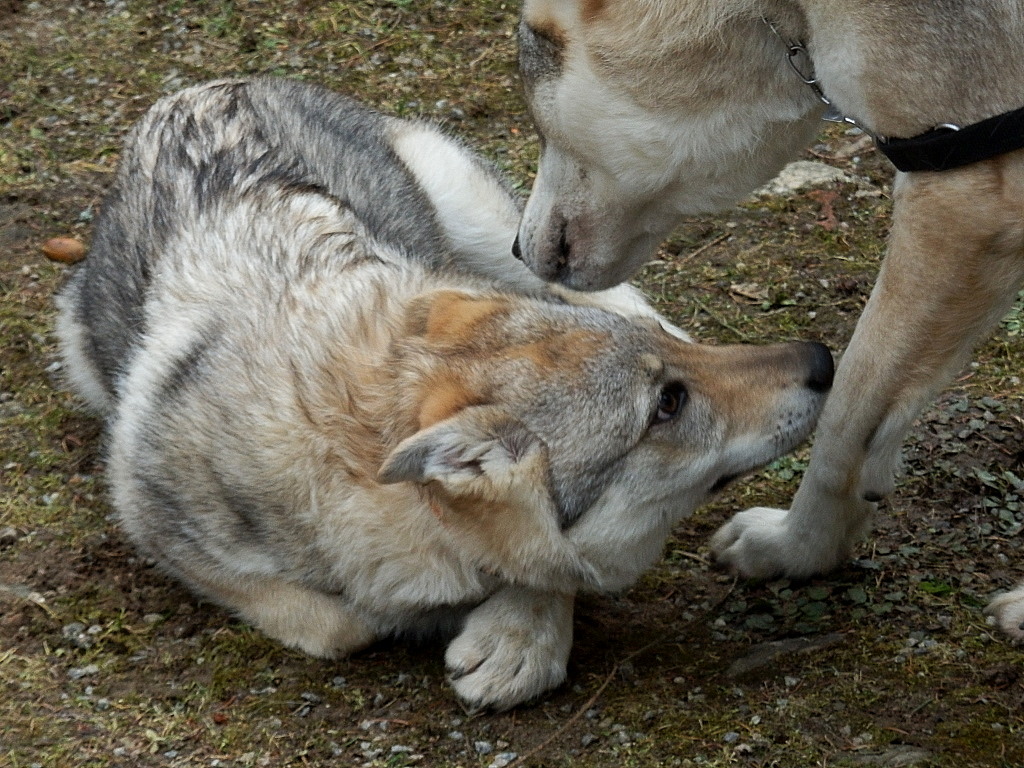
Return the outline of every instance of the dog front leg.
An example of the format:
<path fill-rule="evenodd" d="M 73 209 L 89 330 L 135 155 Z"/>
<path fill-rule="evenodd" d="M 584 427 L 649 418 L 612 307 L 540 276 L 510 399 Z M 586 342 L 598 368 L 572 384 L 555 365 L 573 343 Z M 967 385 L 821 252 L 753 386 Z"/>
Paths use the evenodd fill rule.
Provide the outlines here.
<path fill-rule="evenodd" d="M 572 640 L 573 594 L 549 592 L 508 585 L 496 593 L 469 614 L 462 632 L 450 644 L 446 653 L 446 663 L 453 686 L 460 699 L 473 710 L 489 708 L 501 711 L 530 700 L 564 682 Z"/>
<path fill-rule="evenodd" d="M 917 413 L 966 362 L 972 348 L 1009 308 L 1024 275 L 1021 181 L 1024 152 L 948 173 L 903 175 L 897 182 L 892 232 L 887 256 L 872 294 L 838 369 L 834 386 L 819 425 L 809 467 L 789 511 L 759 508 L 740 513 L 716 533 L 711 543 L 720 561 L 745 576 L 765 578 L 777 575 L 802 577 L 834 568 L 845 560 L 868 527 L 877 501 L 891 491 L 903 439 Z"/>

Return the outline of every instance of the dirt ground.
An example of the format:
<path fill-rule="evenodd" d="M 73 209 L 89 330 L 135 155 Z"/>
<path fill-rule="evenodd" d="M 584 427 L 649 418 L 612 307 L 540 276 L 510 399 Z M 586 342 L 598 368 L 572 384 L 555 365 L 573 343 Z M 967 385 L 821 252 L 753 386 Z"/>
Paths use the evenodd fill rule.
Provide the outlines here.
<path fill-rule="evenodd" d="M 42 258 L 40 245 L 53 235 L 88 239 L 126 129 L 159 95 L 224 74 L 270 73 L 318 81 L 394 113 L 434 118 L 466 138 L 528 189 L 537 148 L 513 68 L 516 4 L 492 0 L 328 2 L 254 0 L 41 2 L 3 0 L 0 4 L 0 691 L 0 765 L 27 766 L 604 766 L 1019 766 L 1024 764 L 1024 658 L 988 625 L 981 609 L 992 595 L 1023 579 L 1024 424 L 1020 381 L 1023 321 L 1019 303 L 970 365 L 923 416 L 908 441 L 900 489 L 881 508 L 876 532 L 844 569 L 808 582 L 737 583 L 710 567 L 707 538 L 733 511 L 757 504 L 786 505 L 806 464 L 806 448 L 774 464 L 679 526 L 658 565 L 626 594 L 580 599 L 568 683 L 537 703 L 502 714 L 466 714 L 445 682 L 441 644 L 383 643 L 342 662 L 314 660 L 286 650 L 170 583 L 135 555 L 112 521 L 104 490 L 101 428 L 62 390 L 54 346 L 52 297 L 68 268 Z M 802 159 L 845 170 L 846 180 L 757 197 L 721 215 L 687 221 L 637 280 L 666 314 L 704 340 L 722 342 L 815 338 L 841 352 L 877 271 L 889 217 L 890 170 L 861 136 L 825 126 L 819 140 Z"/>

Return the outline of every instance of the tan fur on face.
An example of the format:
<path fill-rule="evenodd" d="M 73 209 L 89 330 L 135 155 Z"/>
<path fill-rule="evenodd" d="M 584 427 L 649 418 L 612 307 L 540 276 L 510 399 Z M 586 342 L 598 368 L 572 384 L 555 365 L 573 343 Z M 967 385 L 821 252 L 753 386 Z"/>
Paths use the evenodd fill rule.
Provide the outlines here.
<path fill-rule="evenodd" d="M 417 422 L 420 429 L 424 429 L 452 416 L 460 410 L 474 404 L 478 404 L 482 399 L 480 393 L 475 393 L 453 375 L 430 382 L 426 388 L 426 393 L 419 411 Z"/>
<path fill-rule="evenodd" d="M 542 369 L 570 371 L 598 353 L 607 340 L 599 334 L 576 329 L 553 333 L 549 336 L 520 343 L 510 343 L 500 321 L 511 311 L 511 305 L 499 299 L 475 297 L 466 294 L 444 291 L 432 297 L 426 321 L 424 334 L 428 342 L 462 350 L 460 354 L 467 355 L 469 349 L 478 350 L 478 363 L 485 363 L 489 358 L 510 359 L 526 359 Z M 437 386 L 443 392 L 451 392 L 456 400 L 459 398 L 451 381 L 442 381 Z M 463 357 L 464 362 L 471 362 L 473 357 Z M 469 396 L 463 398 L 467 403 L 472 400 Z M 437 398 L 445 399 L 440 393 Z"/>
<path fill-rule="evenodd" d="M 503 305 L 500 301 L 492 299 L 484 300 L 454 291 L 446 291 L 440 293 L 432 300 L 426 322 L 425 334 L 429 340 L 451 344 L 457 344 L 472 337 L 477 326 L 503 310 Z"/>
<path fill-rule="evenodd" d="M 584 0 L 581 4 L 581 19 L 584 24 L 591 23 L 600 17 L 605 11 L 607 7 L 615 1 L 613 0 Z"/>
<path fill-rule="evenodd" d="M 502 350 L 501 357 L 505 359 L 527 359 L 540 369 L 551 372 L 560 371 L 570 375 L 572 371 L 580 368 L 603 348 L 609 342 L 598 334 L 584 331 L 570 331 L 549 339 L 544 339 L 524 344 L 510 346 Z"/>

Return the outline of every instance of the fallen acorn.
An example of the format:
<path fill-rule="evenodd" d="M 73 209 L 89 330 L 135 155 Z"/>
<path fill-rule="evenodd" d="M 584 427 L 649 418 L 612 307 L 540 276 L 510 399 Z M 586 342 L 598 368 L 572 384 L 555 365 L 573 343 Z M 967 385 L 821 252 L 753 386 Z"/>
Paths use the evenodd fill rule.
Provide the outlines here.
<path fill-rule="evenodd" d="M 51 260 L 64 263 L 74 263 L 80 261 L 85 257 L 86 251 L 84 244 L 77 239 L 68 237 L 56 237 L 48 240 L 42 245 L 42 253 Z"/>

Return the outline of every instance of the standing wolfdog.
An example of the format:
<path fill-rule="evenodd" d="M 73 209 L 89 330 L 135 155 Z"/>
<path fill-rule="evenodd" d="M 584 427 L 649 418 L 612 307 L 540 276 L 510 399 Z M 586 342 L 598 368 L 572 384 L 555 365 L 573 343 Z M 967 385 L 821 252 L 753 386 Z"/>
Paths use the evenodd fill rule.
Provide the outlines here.
<path fill-rule="evenodd" d="M 647 261 L 682 217 L 724 208 L 776 174 L 817 132 L 826 101 L 866 129 L 901 171 L 894 184 L 892 230 L 885 262 L 839 368 L 806 473 L 789 510 L 758 507 L 738 513 L 711 541 L 720 561 L 746 577 L 805 576 L 833 569 L 847 558 L 870 526 L 878 502 L 893 490 L 903 440 L 920 411 L 967 361 L 973 348 L 1011 307 L 1024 280 L 1024 0 L 525 0 L 519 32 L 521 69 L 531 113 L 543 141 L 539 169 L 519 233 L 518 252 L 541 276 L 578 289 L 604 288 L 626 279 Z M 988 610 L 1011 637 L 1024 643 L 1024 584 L 994 600 Z"/>
<path fill-rule="evenodd" d="M 123 529 L 162 569 L 286 644 L 322 658 L 349 653 L 391 633 L 457 632 L 445 656 L 459 696 L 471 706 L 510 707 L 562 682 L 571 643 L 574 593 L 626 587 L 657 557 L 670 527 L 729 480 L 791 449 L 811 430 L 832 378 L 832 358 L 821 345 L 796 343 L 766 347 L 704 347 L 668 331 L 632 288 L 587 296 L 549 288 L 507 255 L 521 210 L 498 176 L 459 144 L 429 125 L 384 117 L 321 88 L 280 79 L 221 81 L 194 87 L 159 102 L 131 133 L 89 253 L 59 298 L 58 332 L 71 385 L 109 424 L 108 482 Z"/>

